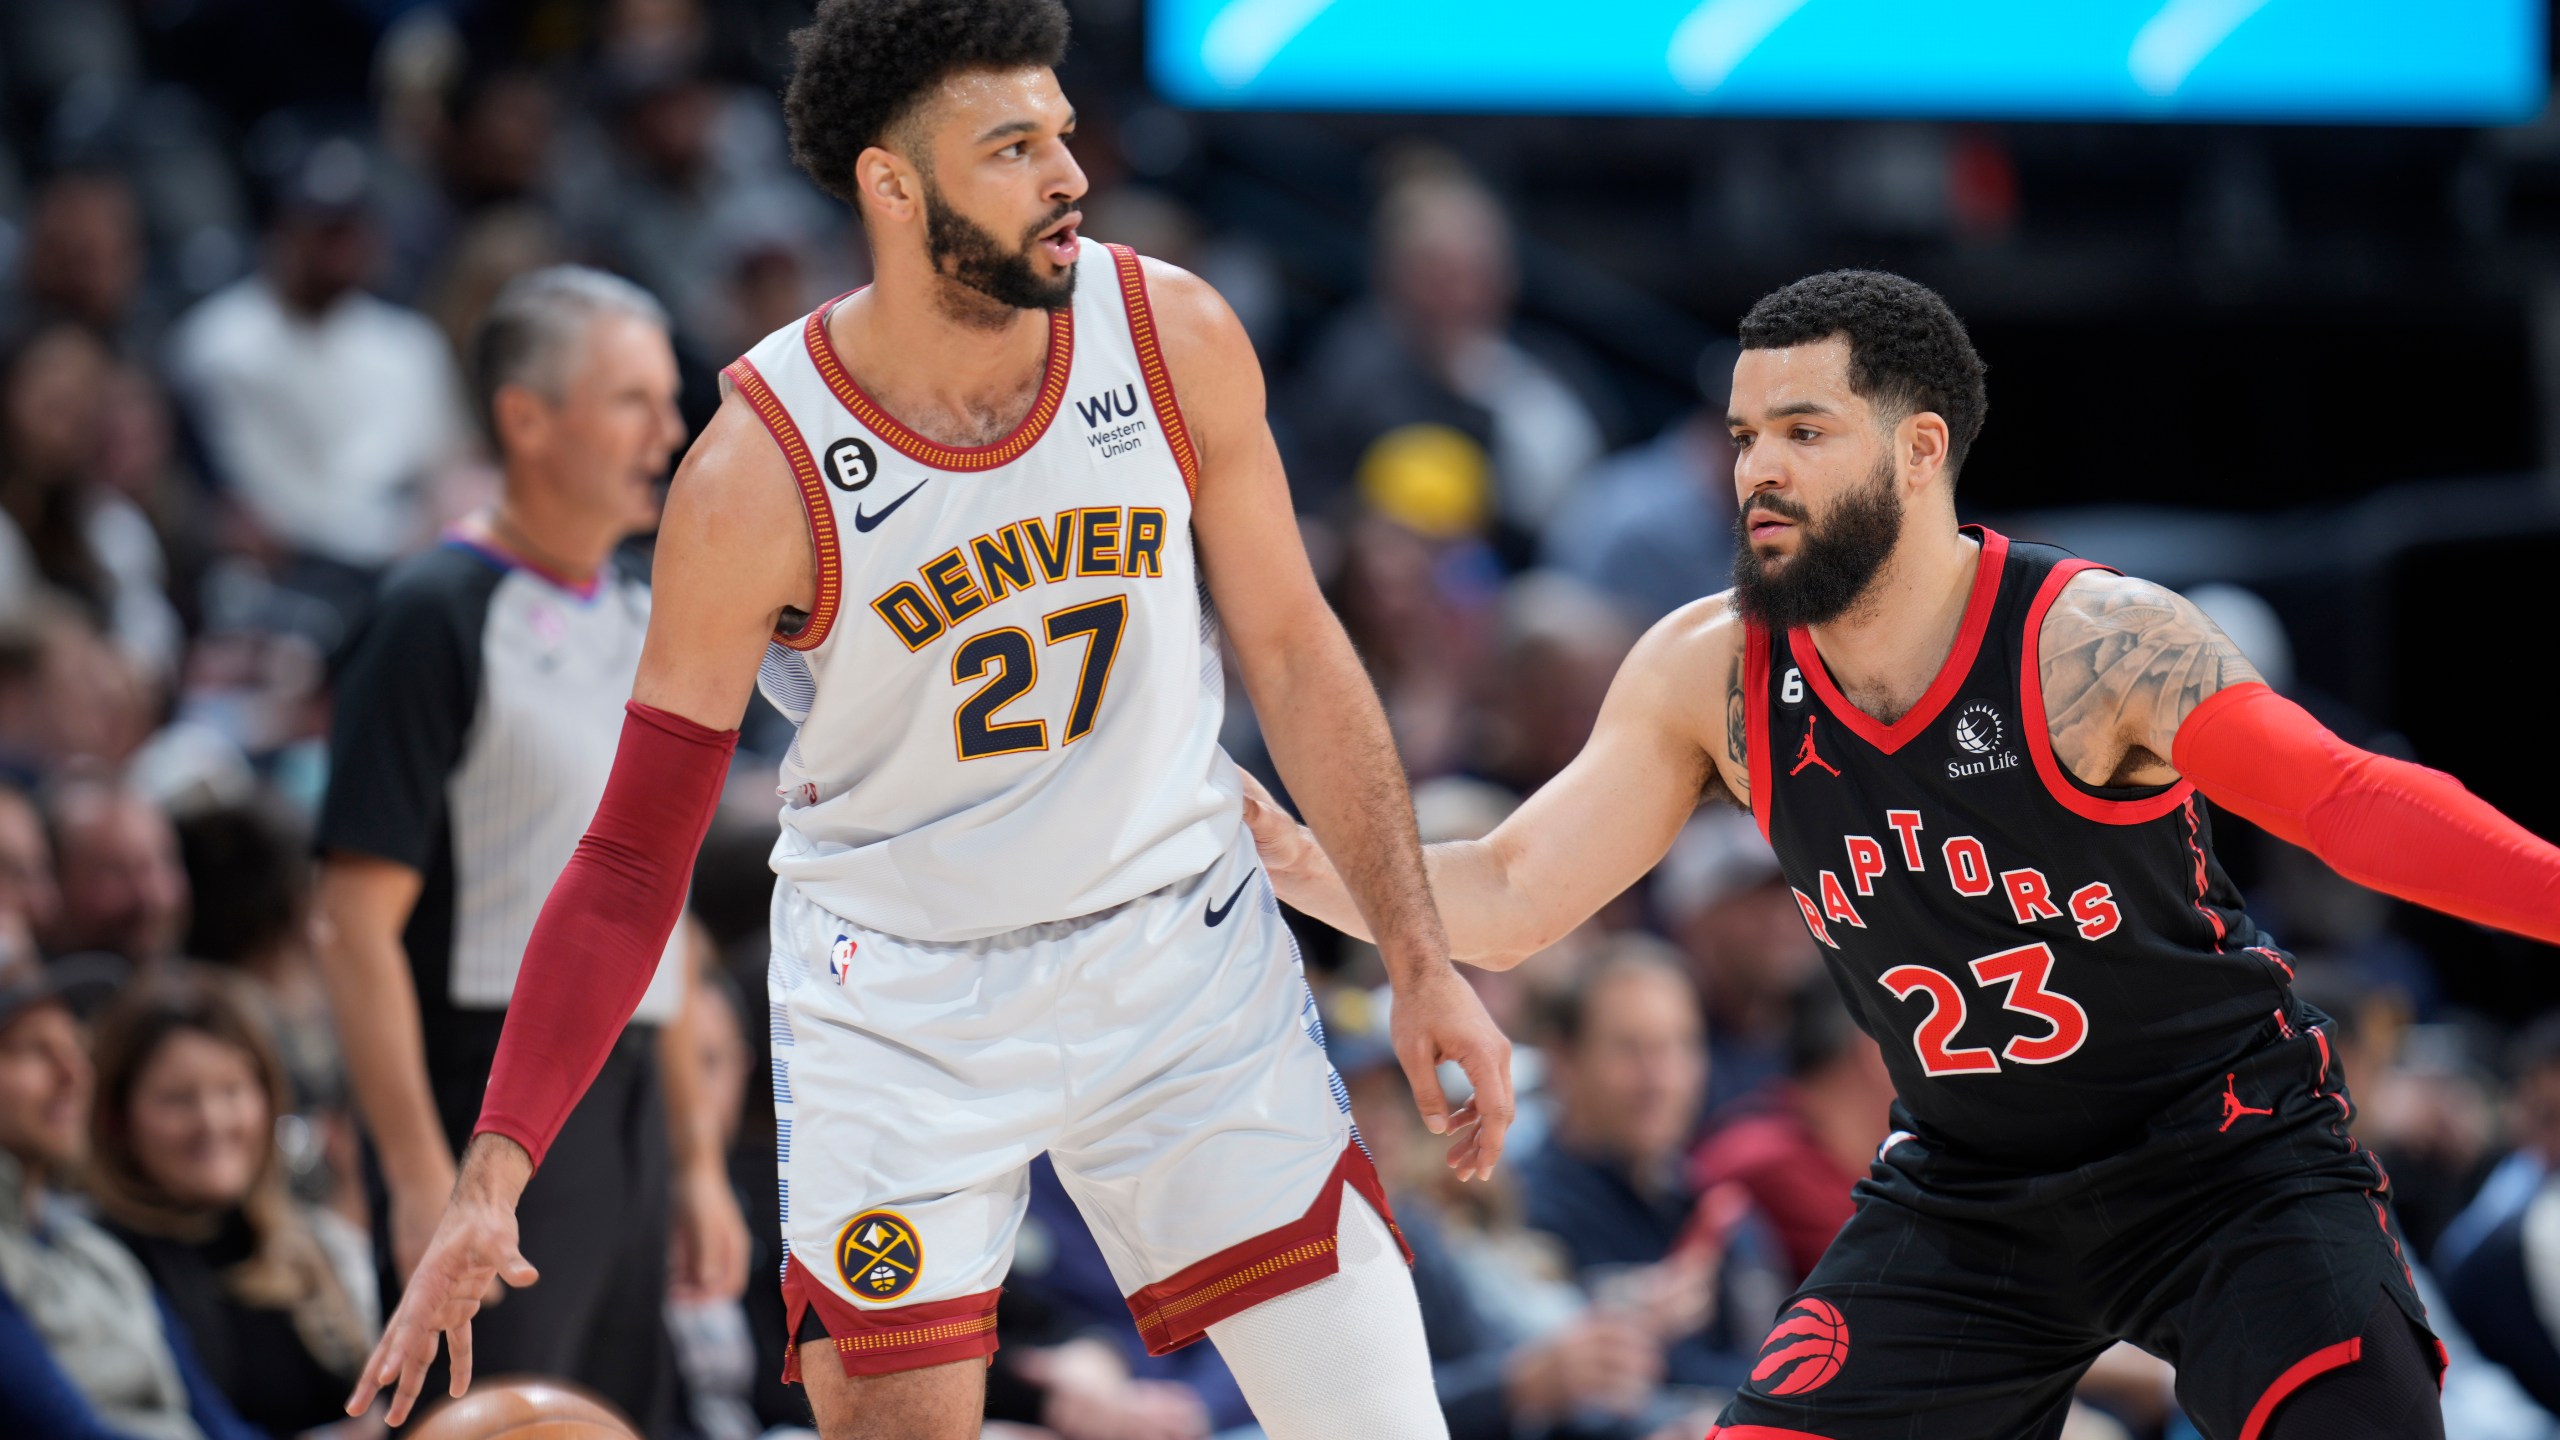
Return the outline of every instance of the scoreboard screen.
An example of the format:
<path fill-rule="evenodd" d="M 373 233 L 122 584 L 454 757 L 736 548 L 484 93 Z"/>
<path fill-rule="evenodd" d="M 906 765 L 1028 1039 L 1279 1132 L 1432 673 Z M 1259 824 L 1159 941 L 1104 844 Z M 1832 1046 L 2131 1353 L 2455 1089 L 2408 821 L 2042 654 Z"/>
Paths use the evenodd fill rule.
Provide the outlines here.
<path fill-rule="evenodd" d="M 1166 99 L 1189 107 L 1366 111 L 1715 113 L 1819 116 L 2493 124 L 2523 122 L 2541 111 L 2548 83 L 2542 0 L 1533 0 L 1150 0 L 1148 46 L 1152 81 Z"/>

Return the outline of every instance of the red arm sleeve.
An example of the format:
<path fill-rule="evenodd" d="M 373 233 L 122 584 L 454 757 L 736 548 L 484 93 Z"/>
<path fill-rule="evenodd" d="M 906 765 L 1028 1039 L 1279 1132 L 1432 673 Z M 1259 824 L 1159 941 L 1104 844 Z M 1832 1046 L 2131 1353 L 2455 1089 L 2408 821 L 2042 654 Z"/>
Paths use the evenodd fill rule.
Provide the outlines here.
<path fill-rule="evenodd" d="M 519 970 L 475 1133 L 497 1133 L 523 1144 L 537 1168 L 572 1108 L 593 1079 L 646 991 L 683 908 L 690 868 L 715 810 L 739 732 L 712 730 L 672 713 L 632 701 L 609 778 L 592 824 L 544 903 Z"/>
<path fill-rule="evenodd" d="M 2343 876 L 2370 888 L 2466 919 L 2551 943 L 2560 943 L 2560 850 L 2523 829 L 2444 773 L 2349 746 L 2293 702 L 2254 682 L 2219 691 L 2196 707 L 2174 737 L 2172 764 L 2209 798 L 2280 838 L 2312 852 Z"/>

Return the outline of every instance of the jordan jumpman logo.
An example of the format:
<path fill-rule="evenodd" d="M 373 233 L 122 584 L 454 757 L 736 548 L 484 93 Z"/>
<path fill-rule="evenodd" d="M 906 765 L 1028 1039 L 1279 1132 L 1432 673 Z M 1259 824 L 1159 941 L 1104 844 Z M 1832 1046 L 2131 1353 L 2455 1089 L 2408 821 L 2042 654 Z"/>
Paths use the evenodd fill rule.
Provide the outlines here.
<path fill-rule="evenodd" d="M 1807 720 L 1807 729 L 1795 764 L 1789 773 L 1791 777 L 1801 773 L 1808 765 L 1815 766 L 1837 777 L 1842 773 L 1820 757 L 1815 747 L 1814 732 L 1815 717 L 1808 715 Z"/>
<path fill-rule="evenodd" d="M 2224 1119 L 2219 1129 L 2219 1133 L 2225 1133 L 2241 1118 L 2252 1115 L 2271 1116 L 2274 1110 L 2250 1107 L 2240 1102 L 2236 1094 L 2236 1074 L 2226 1074 L 2226 1092 L 2223 1102 Z"/>

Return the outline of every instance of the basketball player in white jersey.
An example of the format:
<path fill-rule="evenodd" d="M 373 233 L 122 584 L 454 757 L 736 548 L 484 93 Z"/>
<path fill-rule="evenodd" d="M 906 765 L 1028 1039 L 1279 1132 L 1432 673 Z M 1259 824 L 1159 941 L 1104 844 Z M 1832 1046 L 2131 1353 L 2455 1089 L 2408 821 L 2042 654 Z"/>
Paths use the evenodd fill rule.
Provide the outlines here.
<path fill-rule="evenodd" d="M 515 1246 L 512 1202 L 629 1009 L 672 922 L 753 684 L 800 726 L 784 766 L 770 986 L 794 1359 L 827 1439 L 977 1435 L 997 1295 L 1026 1202 L 1025 1165 L 1045 1150 L 1087 1216 L 1151 1349 L 1213 1337 L 1274 1437 L 1443 1436 L 1406 1258 L 1329 1066 L 1292 946 L 1242 820 L 1235 770 L 1219 751 L 1222 623 L 1277 762 L 1345 874 L 1393 975 L 1396 1050 L 1462 1176 L 1490 1172 L 1511 1113 L 1506 1042 L 1449 964 L 1382 709 L 1308 570 L 1268 426 L 1258 362 L 1231 311 L 1195 277 L 1079 237 L 1073 112 L 1052 75 L 1068 28 L 1059 0 L 828 0 L 801 35 L 788 108 L 800 163 L 862 214 L 878 279 L 763 341 L 727 370 L 725 403 L 676 476 L 656 557 L 654 612 L 608 794 L 534 932 L 456 1194 L 353 1398 L 351 1414 L 395 1379 L 397 1422 L 444 1336 L 459 1394 L 470 1376 L 469 1318 L 493 1280 L 534 1281 Z M 1453 1112 L 1434 1076 L 1442 1060 L 1462 1066 L 1475 1093 Z"/>

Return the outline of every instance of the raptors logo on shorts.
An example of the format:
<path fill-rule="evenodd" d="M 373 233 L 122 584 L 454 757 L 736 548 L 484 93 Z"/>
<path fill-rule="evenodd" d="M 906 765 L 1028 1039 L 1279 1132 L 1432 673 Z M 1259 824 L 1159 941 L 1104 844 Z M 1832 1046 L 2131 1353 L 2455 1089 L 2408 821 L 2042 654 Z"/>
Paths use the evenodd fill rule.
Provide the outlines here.
<path fill-rule="evenodd" d="M 1818 1297 L 1800 1297 L 1786 1309 L 1766 1339 L 1750 1379 L 1764 1385 L 1766 1393 L 1776 1396 L 1799 1395 L 1819 1388 L 1835 1377 L 1848 1356 L 1850 1337 L 1844 1318 L 1834 1306 Z"/>
<path fill-rule="evenodd" d="M 839 1232 L 835 1249 L 838 1271 L 849 1290 L 860 1299 L 889 1302 L 903 1296 L 915 1286 L 922 1268 L 922 1246 L 912 1226 L 901 1216 L 890 1210 L 871 1210 L 852 1217 Z"/>

